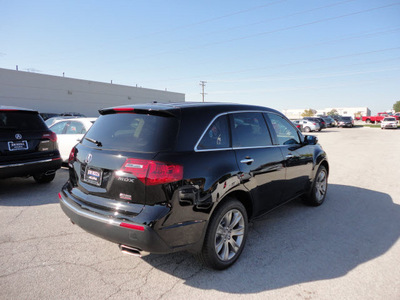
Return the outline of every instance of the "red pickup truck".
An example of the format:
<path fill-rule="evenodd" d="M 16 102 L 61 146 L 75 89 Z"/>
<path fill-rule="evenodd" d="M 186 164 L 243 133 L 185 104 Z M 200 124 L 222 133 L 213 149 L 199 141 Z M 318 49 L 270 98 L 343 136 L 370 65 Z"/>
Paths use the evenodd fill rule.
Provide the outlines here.
<path fill-rule="evenodd" d="M 363 116 L 361 120 L 367 123 L 373 123 L 377 122 L 378 123 L 382 121 L 385 117 L 391 116 L 392 115 L 385 112 L 381 112 L 374 116 Z"/>

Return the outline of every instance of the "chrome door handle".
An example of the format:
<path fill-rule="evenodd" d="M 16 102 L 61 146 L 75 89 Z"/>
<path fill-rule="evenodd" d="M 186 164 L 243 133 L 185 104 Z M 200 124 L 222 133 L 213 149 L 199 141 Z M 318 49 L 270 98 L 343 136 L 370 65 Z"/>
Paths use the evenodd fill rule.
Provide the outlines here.
<path fill-rule="evenodd" d="M 289 154 L 285 156 L 287 157 L 285 158 L 290 159 L 296 157 L 292 154 Z"/>
<path fill-rule="evenodd" d="M 254 159 L 248 158 L 244 158 L 246 159 L 243 159 L 239 162 L 245 164 L 250 164 L 254 162 Z"/>

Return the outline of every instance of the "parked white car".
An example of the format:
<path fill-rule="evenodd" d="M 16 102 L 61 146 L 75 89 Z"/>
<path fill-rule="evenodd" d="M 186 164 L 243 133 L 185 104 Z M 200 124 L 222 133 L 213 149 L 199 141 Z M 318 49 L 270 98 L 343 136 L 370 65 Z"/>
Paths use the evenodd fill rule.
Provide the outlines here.
<path fill-rule="evenodd" d="M 392 128 L 397 129 L 398 122 L 395 117 L 385 117 L 381 122 L 381 129 L 383 129 Z"/>
<path fill-rule="evenodd" d="M 320 129 L 320 125 L 316 122 L 311 121 L 307 120 L 296 120 L 292 122 L 296 124 L 301 124 L 304 132 L 319 131 Z"/>
<path fill-rule="evenodd" d="M 80 141 L 89 128 L 90 128 L 97 118 L 72 118 L 68 119 L 59 119 L 48 128 L 57 134 L 57 140 L 59 149 L 61 156 L 63 162 L 67 162 L 72 148 Z"/>

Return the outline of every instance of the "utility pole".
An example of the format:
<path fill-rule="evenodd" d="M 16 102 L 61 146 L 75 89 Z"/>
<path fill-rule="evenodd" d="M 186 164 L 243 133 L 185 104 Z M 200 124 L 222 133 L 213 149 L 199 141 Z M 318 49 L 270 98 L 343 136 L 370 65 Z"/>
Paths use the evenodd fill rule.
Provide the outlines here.
<path fill-rule="evenodd" d="M 202 98 L 202 102 L 204 102 L 204 95 L 205 97 L 206 93 L 204 93 L 205 84 L 208 82 L 205 81 L 200 81 L 200 85 L 202 86 L 202 94 L 201 92 Z"/>

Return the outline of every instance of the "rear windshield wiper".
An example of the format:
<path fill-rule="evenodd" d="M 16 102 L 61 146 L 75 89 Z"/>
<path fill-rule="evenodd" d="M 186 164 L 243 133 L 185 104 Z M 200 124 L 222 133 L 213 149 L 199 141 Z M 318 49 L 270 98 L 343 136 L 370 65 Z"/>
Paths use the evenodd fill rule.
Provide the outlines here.
<path fill-rule="evenodd" d="M 85 138 L 86 140 L 95 144 L 99 147 L 102 147 L 102 143 L 101 142 L 94 139 L 93 139 L 86 137 Z"/>

